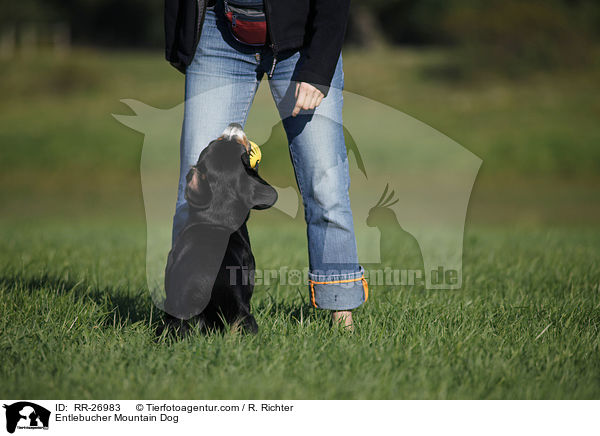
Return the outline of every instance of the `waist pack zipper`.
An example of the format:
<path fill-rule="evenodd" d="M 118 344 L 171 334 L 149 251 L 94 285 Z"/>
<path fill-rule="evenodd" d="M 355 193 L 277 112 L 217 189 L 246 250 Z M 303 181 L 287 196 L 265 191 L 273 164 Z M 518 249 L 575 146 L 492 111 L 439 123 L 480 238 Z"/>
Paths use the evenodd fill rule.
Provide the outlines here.
<path fill-rule="evenodd" d="M 272 65 L 270 70 L 268 74 L 269 79 L 271 79 L 273 75 L 274 71 L 277 61 L 276 55 L 274 51 L 274 55 Z"/>
<path fill-rule="evenodd" d="M 267 27 L 271 44 L 270 46 L 273 52 L 273 60 L 272 65 L 270 70 L 267 74 L 269 79 L 273 78 L 274 71 L 277 61 L 277 47 L 274 39 L 273 38 L 272 29 L 270 23 L 270 0 L 264 0 L 265 10 L 265 15 L 267 23 Z"/>

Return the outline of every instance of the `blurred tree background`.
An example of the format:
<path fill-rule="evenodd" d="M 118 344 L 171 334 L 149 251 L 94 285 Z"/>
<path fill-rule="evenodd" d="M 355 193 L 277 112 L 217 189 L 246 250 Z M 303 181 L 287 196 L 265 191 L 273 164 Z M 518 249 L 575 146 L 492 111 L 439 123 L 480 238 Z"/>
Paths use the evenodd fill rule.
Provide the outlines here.
<path fill-rule="evenodd" d="M 509 75 L 517 75 L 541 69 L 586 66 L 595 59 L 588 54 L 600 38 L 600 2 L 593 0 L 506 0 L 502 1 L 478 0 L 365 0 L 353 6 L 347 42 L 360 46 L 366 46 L 383 42 L 396 45 L 441 46 L 455 49 L 454 60 L 446 71 L 461 75 L 481 71 L 492 71 Z"/>
<path fill-rule="evenodd" d="M 362 0 L 353 2 L 346 43 L 351 46 L 368 47 L 384 44 L 399 45 L 440 46 L 456 48 L 455 61 L 445 72 L 457 74 L 483 70 L 516 75 L 532 70 L 586 65 L 595 60 L 588 50 L 600 40 L 600 2 L 593 0 Z M 69 44 L 78 45 L 131 48 L 162 48 L 163 29 L 162 20 L 163 2 L 138 0 L 24 0 L 13 2 L 4 0 L 1 7 L 0 30 L 5 51 L 10 51 L 11 45 L 49 43 L 67 39 Z"/>
<path fill-rule="evenodd" d="M 162 21 L 163 3 L 155 1 L 131 0 L 124 1 L 110 0 L 23 0 L 16 2 L 4 1 L 0 21 L 3 30 L 9 32 L 16 31 L 16 43 L 19 44 L 27 30 L 35 26 L 39 39 L 43 42 L 49 42 L 49 34 L 56 23 L 64 23 L 68 25 L 71 42 L 76 45 L 92 45 L 114 47 L 157 47 L 161 45 L 163 32 Z"/>

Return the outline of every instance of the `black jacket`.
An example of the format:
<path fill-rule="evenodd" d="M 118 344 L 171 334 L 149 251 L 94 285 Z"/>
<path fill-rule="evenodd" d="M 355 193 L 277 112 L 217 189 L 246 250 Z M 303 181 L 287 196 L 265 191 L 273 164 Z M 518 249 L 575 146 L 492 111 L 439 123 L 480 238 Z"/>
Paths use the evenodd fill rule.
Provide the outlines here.
<path fill-rule="evenodd" d="M 294 80 L 306 82 L 316 85 L 321 89 L 330 85 L 341 50 L 347 23 L 350 0 L 264 0 L 267 18 L 270 45 L 276 55 L 285 50 L 302 48 L 301 61 Z M 207 0 L 165 0 L 165 25 L 166 59 L 180 71 L 185 73 L 186 67 L 192 62 L 200 36 L 203 21 L 205 16 Z"/>

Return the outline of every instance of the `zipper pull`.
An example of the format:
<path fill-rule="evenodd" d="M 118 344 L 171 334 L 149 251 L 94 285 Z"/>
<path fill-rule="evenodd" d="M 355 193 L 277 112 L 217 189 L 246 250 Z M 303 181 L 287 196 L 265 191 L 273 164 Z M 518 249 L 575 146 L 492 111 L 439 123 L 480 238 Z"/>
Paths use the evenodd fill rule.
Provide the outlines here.
<path fill-rule="evenodd" d="M 273 75 L 274 71 L 277 61 L 276 55 L 274 53 L 273 62 L 271 68 L 268 74 L 268 78 L 271 79 Z"/>

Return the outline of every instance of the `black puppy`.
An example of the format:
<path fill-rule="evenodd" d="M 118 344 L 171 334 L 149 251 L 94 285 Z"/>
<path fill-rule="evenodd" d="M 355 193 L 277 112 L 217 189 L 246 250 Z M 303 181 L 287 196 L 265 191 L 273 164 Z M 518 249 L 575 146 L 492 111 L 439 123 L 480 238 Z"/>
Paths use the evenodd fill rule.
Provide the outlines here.
<path fill-rule="evenodd" d="M 188 173 L 185 195 L 189 208 L 189 217 L 185 226 L 175 241 L 168 257 L 165 276 L 165 288 L 166 292 L 165 311 L 170 315 L 169 322 L 182 328 L 180 332 L 186 334 L 190 324 L 194 324 L 201 328 L 222 328 L 225 322 L 230 324 L 239 323 L 246 332 L 257 332 L 258 326 L 250 311 L 250 300 L 252 296 L 255 262 L 251 249 L 246 223 L 251 209 L 263 209 L 271 207 L 277 201 L 277 193 L 250 165 L 250 144 L 239 124 L 230 124 L 221 137 L 213 141 L 202 151 L 196 164 Z"/>

